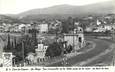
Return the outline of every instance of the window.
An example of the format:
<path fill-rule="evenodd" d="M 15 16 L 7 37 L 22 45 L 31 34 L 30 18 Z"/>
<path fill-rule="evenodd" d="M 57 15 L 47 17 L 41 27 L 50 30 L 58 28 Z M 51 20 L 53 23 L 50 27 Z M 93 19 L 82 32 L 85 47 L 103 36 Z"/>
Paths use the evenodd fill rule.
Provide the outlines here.
<path fill-rule="evenodd" d="M 80 36 L 79 38 L 79 42 L 82 42 L 82 38 Z"/>

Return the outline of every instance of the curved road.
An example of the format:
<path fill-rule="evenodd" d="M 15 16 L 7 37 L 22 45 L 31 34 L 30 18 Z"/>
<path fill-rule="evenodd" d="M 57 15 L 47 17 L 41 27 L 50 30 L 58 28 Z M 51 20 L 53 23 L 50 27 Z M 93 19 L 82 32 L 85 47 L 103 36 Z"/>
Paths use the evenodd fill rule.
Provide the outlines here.
<path fill-rule="evenodd" d="M 71 58 L 65 61 L 69 64 L 65 66 L 72 66 L 82 61 L 84 61 L 88 59 L 93 58 L 93 57 L 98 55 L 103 52 L 107 49 L 109 48 L 109 47 L 112 43 L 112 42 L 104 40 L 91 38 L 87 38 L 87 40 L 92 41 L 96 43 L 96 47 L 90 51 L 84 54 L 80 54 Z M 62 63 L 62 61 L 56 63 L 54 63 L 48 66 L 50 67 L 51 65 L 51 67 L 54 66 L 63 66 Z M 92 63 L 92 65 L 93 65 L 93 64 Z"/>

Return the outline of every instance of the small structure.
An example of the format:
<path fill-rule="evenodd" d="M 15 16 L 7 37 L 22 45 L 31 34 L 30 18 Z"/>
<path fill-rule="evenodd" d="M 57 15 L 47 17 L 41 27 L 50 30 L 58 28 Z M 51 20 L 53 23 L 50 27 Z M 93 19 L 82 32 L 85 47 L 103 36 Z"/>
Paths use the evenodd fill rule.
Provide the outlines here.
<path fill-rule="evenodd" d="M 37 63 L 37 60 L 35 58 L 35 54 L 33 53 L 28 53 L 28 57 L 27 55 L 26 59 L 28 63 L 28 64 L 32 64 Z"/>
<path fill-rule="evenodd" d="M 2 55 L 3 59 L 3 67 L 12 67 L 12 59 L 13 57 L 11 52 L 5 52 L 2 54 L 3 56 Z"/>

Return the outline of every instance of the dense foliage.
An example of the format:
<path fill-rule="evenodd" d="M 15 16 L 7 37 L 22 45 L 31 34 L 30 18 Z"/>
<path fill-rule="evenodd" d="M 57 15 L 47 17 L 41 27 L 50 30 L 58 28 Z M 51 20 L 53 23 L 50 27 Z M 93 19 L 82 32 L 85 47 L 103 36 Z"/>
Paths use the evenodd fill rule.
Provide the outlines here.
<path fill-rule="evenodd" d="M 55 57 L 56 56 L 60 56 L 62 51 L 61 46 L 60 47 L 59 43 L 55 42 L 54 43 L 49 45 L 48 49 L 46 51 L 46 56 Z"/>

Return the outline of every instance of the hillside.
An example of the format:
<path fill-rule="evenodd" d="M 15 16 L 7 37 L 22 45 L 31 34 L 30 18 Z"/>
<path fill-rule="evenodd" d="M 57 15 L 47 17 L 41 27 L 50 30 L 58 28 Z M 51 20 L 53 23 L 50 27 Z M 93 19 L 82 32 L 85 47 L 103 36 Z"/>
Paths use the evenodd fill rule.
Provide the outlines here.
<path fill-rule="evenodd" d="M 13 18 L 9 16 L 4 15 L 0 15 L 0 23 L 12 23 L 10 24 L 14 23 L 18 23 L 19 22 L 20 24 L 20 20 L 16 18 Z"/>
<path fill-rule="evenodd" d="M 69 14 L 73 15 L 71 14 L 75 15 L 90 14 L 104 14 L 113 13 L 113 12 L 115 8 L 114 4 L 111 2 L 106 2 L 102 3 L 104 2 L 100 3 L 93 4 L 81 6 L 65 5 L 67 4 L 62 5 L 58 5 L 46 8 L 37 9 L 33 9 L 19 14 L 19 16 L 24 17 L 30 15 L 57 15 L 55 14 L 60 15 Z"/>

